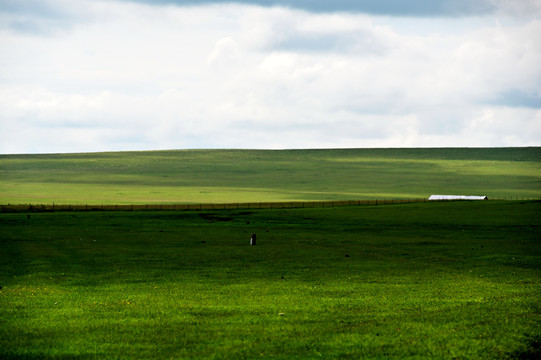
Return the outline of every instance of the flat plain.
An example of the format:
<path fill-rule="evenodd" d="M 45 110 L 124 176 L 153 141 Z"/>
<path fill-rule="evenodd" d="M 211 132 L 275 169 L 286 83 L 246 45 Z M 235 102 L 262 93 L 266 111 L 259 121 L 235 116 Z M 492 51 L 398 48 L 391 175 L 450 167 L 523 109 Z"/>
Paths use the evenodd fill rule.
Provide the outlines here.
<path fill-rule="evenodd" d="M 192 150 L 74 154 L 0 155 L 0 204 L 163 204 L 304 201 L 378 199 L 403 199 L 426 198 L 433 194 L 486 195 L 490 198 L 541 199 L 541 147 L 526 148 L 374 149 L 300 150 Z"/>
<path fill-rule="evenodd" d="M 324 208 L 187 211 L 112 211 L 0 212 L 0 359 L 250 359 L 385 358 L 532 359 L 541 357 L 541 201 L 491 201 L 434 202 Z M 493 197 L 538 199 L 540 192 L 540 148 L 509 149 L 385 149 L 273 151 L 209 150 L 121 153 L 0 156 L 0 203 L 173 203 L 415 198 L 436 193 L 486 195 Z M 249 246 L 250 234 L 257 234 L 257 246 Z"/>
<path fill-rule="evenodd" d="M 170 211 L 17 213 L 0 214 L 0 358 L 106 358 L 110 359 L 189 358 L 213 359 L 362 358 L 419 358 L 510 359 L 539 357 L 541 334 L 541 291 L 540 202 L 492 201 L 404 204 L 335 208 L 238 211 Z M 249 246 L 250 234 L 257 233 L 257 246 Z"/>

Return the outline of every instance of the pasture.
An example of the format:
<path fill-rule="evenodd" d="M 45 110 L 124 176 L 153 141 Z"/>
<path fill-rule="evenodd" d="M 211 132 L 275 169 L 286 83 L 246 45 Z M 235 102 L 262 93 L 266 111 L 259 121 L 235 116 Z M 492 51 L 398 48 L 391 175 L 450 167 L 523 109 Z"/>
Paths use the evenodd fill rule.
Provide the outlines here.
<path fill-rule="evenodd" d="M 367 200 L 393 200 L 426 198 L 432 194 L 486 195 L 490 198 L 541 199 L 541 148 L 535 148 L 282 150 L 193 150 L 72 154 L 0 155 L 0 204 L 67 205 L 105 205 L 112 209 L 138 209 L 202 203 L 209 205 L 188 211 L 126 211 L 0 212 L 0 359 L 64 359 L 68 358 L 155 359 L 422 358 L 539 358 L 541 335 L 541 290 L 540 201 L 447 202 L 382 204 Z M 363 200 L 366 206 L 275 209 L 212 209 L 228 203 L 300 202 Z M 250 234 L 257 233 L 258 246 L 249 246 Z"/>
<path fill-rule="evenodd" d="M 0 155 L 0 204 L 60 204 L 83 205 L 161 204 L 320 201 L 383 199 L 407 199 L 426 198 L 433 194 L 486 195 L 491 199 L 541 199 L 541 147 L 530 148 L 494 148 L 386 149 L 294 150 L 271 151 L 265 150 L 197 150 L 35 155 Z"/>
<path fill-rule="evenodd" d="M 532 359 L 540 356 L 541 328 L 541 290 L 540 201 L 492 201 L 403 204 L 339 208 L 196 211 L 159 211 L 0 213 L 0 359 L 65 359 L 70 358 L 147 359 L 178 359 L 397 358 Z M 250 233 L 257 233 L 258 246 L 249 246 Z"/>

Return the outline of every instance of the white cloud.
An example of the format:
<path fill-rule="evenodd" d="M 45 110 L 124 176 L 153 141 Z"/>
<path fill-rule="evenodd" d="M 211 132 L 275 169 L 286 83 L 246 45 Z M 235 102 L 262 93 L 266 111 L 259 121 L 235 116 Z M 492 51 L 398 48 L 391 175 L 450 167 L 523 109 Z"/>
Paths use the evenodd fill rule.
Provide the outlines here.
<path fill-rule="evenodd" d="M 502 16 L 507 17 L 530 18 L 539 18 L 541 11 L 541 0 L 487 0 L 487 4 L 488 3 L 494 6 L 496 14 Z"/>
<path fill-rule="evenodd" d="M 211 66 L 215 66 L 224 67 L 231 66 L 231 64 L 239 59 L 239 44 L 235 40 L 228 36 L 217 41 L 213 49 L 207 58 L 207 63 Z"/>
<path fill-rule="evenodd" d="M 470 18 L 466 27 L 460 19 L 403 19 L 343 13 L 314 13 L 277 7 L 269 8 L 241 5 L 212 5 L 195 7 L 149 6 L 142 4 L 77 0 L 66 3 L 50 0 L 49 4 L 73 20 L 69 26 L 54 32 L 31 33 L 4 27 L 0 35 L 0 153 L 19 152 L 81 151 L 207 147 L 272 148 L 398 146 L 506 146 L 539 145 L 541 49 L 537 34 L 541 33 L 541 20 L 529 17 L 525 20 L 497 21 L 492 17 Z M 4 15 L 9 23 L 12 15 Z"/>

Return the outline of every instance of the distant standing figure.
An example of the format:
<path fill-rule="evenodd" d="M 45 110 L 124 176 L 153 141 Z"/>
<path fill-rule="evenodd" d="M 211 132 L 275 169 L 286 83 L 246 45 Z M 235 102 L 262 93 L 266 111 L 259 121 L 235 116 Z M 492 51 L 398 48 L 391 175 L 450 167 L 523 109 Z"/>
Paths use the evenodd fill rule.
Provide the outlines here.
<path fill-rule="evenodd" d="M 254 233 L 251 234 L 250 245 L 256 245 L 256 234 Z"/>

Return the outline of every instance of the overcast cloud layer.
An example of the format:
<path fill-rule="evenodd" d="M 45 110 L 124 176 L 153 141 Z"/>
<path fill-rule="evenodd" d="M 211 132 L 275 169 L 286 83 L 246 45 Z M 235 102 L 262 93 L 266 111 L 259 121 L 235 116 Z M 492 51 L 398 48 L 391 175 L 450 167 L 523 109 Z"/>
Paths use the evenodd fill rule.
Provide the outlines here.
<path fill-rule="evenodd" d="M 541 146 L 541 0 L 418 1 L 283 1 L 257 0 L 232 3 L 221 1 L 188 1 L 0 0 L 0 153 L 17 153 L 204 148 L 442 147 L 446 146 Z"/>

